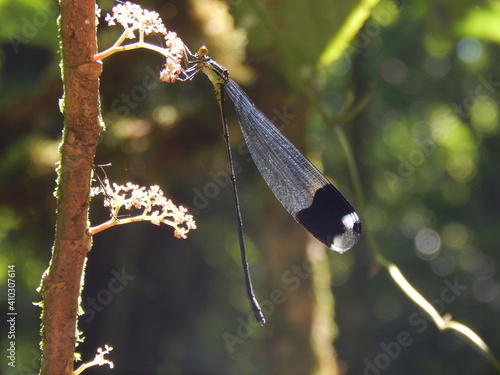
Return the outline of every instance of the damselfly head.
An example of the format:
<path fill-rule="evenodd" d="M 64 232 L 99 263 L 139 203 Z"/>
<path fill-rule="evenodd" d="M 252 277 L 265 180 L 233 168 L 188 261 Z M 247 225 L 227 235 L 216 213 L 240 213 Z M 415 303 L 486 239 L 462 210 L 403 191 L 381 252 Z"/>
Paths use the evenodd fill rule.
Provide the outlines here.
<path fill-rule="evenodd" d="M 208 55 L 208 48 L 204 45 L 200 47 L 197 53 L 197 57 L 200 58 L 204 57 Z"/>

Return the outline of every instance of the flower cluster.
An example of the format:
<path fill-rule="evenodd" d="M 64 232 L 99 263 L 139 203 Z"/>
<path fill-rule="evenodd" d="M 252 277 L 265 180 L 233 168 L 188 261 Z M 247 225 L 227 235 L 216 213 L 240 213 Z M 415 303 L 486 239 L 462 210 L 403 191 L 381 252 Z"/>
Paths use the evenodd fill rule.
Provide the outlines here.
<path fill-rule="evenodd" d="M 177 80 L 179 76 L 183 71 L 182 63 L 186 55 L 186 51 L 185 46 L 181 39 L 177 35 L 174 31 L 168 31 L 165 35 L 166 48 L 169 52 L 167 59 L 160 73 L 160 80 L 167 82 L 173 82 Z"/>
<path fill-rule="evenodd" d="M 148 189 L 129 182 L 125 185 L 111 184 L 107 178 L 103 180 L 102 186 L 91 189 L 91 197 L 104 194 L 104 206 L 110 208 L 111 215 L 111 219 L 107 222 L 95 227 L 89 228 L 89 234 L 93 235 L 112 226 L 124 224 L 139 221 L 149 221 L 157 226 L 163 223 L 174 227 L 174 237 L 185 239 L 188 232 L 192 229 L 197 229 L 192 215 L 187 215 L 187 209 L 181 206 L 178 207 L 165 197 L 161 189 L 157 185 L 152 186 Z M 122 208 L 132 213 L 136 210 L 142 211 L 137 215 L 118 219 L 118 217 Z"/>
<path fill-rule="evenodd" d="M 153 32 L 165 35 L 167 31 L 158 13 L 141 8 L 141 6 L 127 1 L 128 2 L 116 4 L 112 9 L 112 15 L 108 14 L 105 19 L 108 23 L 109 26 L 113 26 L 118 23 L 122 25 L 127 32 L 127 37 L 131 39 L 135 38 L 134 30 L 141 30 L 146 36 Z"/>
<path fill-rule="evenodd" d="M 128 2 L 116 4 L 112 9 L 112 14 L 107 14 L 105 19 L 110 27 L 119 24 L 125 29 L 123 33 L 113 46 L 101 52 L 94 56 L 95 61 L 101 60 L 117 52 L 130 50 L 140 48 L 146 48 L 157 52 L 163 55 L 166 59 L 160 74 L 160 80 L 167 82 L 175 82 L 184 71 L 182 64 L 186 57 L 186 46 L 174 31 L 168 31 L 158 13 L 144 9 L 140 6 L 127 1 Z M 144 36 L 154 33 L 163 35 L 165 42 L 164 48 L 148 43 L 144 41 Z M 138 39 L 138 41 L 130 44 L 122 44 L 127 39 Z"/>

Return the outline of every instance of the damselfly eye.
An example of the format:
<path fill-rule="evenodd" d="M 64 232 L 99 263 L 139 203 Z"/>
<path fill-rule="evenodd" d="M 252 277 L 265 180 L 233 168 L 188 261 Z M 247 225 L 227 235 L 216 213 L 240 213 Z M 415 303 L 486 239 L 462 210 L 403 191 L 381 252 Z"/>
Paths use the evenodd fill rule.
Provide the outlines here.
<path fill-rule="evenodd" d="M 203 57 L 207 55 L 208 53 L 208 48 L 205 46 L 201 46 L 198 51 L 197 55 L 199 56 L 197 57 Z"/>

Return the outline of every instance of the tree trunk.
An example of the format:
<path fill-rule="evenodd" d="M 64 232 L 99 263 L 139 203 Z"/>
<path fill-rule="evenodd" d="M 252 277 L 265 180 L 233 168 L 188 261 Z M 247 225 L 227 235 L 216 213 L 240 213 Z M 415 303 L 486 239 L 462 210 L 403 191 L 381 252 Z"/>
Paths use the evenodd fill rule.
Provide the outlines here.
<path fill-rule="evenodd" d="M 95 17 L 95 2 L 91 0 L 63 0 L 61 3 L 60 30 L 64 95 L 61 107 L 65 119 L 62 142 L 59 149 L 60 160 L 56 193 L 57 201 L 57 212 L 55 238 L 50 264 L 42 279 L 40 290 L 43 299 L 42 326 L 42 352 L 41 375 L 72 374 L 77 333 L 77 317 L 86 256 L 91 247 L 91 239 L 87 232 L 88 202 L 93 163 L 98 138 L 102 130 L 99 120 L 99 100 L 98 93 L 101 64 L 92 62 L 92 56 L 97 52 Z"/>

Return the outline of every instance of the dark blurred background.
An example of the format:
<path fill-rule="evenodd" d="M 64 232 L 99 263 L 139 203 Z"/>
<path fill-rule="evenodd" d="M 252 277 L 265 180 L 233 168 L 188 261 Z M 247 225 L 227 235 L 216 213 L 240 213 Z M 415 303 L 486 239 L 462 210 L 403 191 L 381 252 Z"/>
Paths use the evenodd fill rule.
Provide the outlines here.
<path fill-rule="evenodd" d="M 115 370 L 96 366 L 85 374 L 333 374 L 336 367 L 344 374 L 491 374 L 496 372 L 482 355 L 452 332 L 439 332 L 375 262 L 365 237 L 348 254 L 333 254 L 307 236 L 273 197 L 246 153 L 234 112 L 228 113 L 252 275 L 257 295 L 265 307 L 268 323 L 259 329 L 251 321 L 244 288 L 231 194 L 225 178 L 226 160 L 220 118 L 211 83 L 202 74 L 187 82 L 164 84 L 155 79 L 163 58 L 150 51 L 138 50 L 113 55 L 105 60 L 101 83 L 102 113 L 106 128 L 96 154 L 96 164 L 113 163 L 105 171 L 113 183 L 159 184 L 169 198 L 193 212 L 198 228 L 184 240 L 175 239 L 171 228 L 143 223 L 114 227 L 95 236 L 87 264 L 79 327 L 85 340 L 77 348 L 85 362 L 93 358 L 97 348 L 111 344 Z M 362 214 L 365 232 L 371 232 L 384 256 L 397 264 L 412 284 L 439 310 L 474 329 L 500 355 L 499 211 L 500 205 L 500 148 L 498 104 L 500 84 L 500 4 L 496 1 L 377 1 L 366 22 L 355 22 L 371 2 L 343 1 L 240 0 L 142 1 L 142 7 L 159 12 L 168 29 L 174 30 L 193 51 L 205 43 L 214 59 L 227 68 L 261 110 L 328 176 Z M 55 167 L 63 122 L 58 103 L 62 95 L 56 21 L 58 9 L 55 2 L 30 0 L 0 4 L 0 127 L 0 299 L 6 313 L 7 265 L 16 265 L 16 369 L 6 366 L 7 334 L 0 336 L 2 374 L 38 374 L 40 309 L 32 304 L 41 300 L 36 290 L 50 259 L 55 219 Z M 361 178 L 362 195 L 356 193 L 335 126 L 341 126 L 352 149 Z M 108 27 L 103 20 L 114 2 L 101 1 L 102 15 L 98 35 L 100 50 L 109 47 L 121 32 L 119 26 Z M 99 198 L 91 203 L 90 221 L 94 226 L 110 217 Z M 326 125 L 317 111 L 317 104 L 334 120 Z"/>

